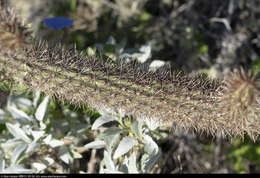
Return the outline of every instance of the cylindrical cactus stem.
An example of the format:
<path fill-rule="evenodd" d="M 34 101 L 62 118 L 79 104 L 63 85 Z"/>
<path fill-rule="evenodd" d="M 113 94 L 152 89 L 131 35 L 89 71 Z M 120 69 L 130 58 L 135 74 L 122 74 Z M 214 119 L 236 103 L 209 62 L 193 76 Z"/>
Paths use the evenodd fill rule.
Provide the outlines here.
<path fill-rule="evenodd" d="M 162 70 L 155 71 L 149 71 L 147 65 L 141 65 L 136 62 L 126 63 L 118 61 L 116 62 L 96 56 L 87 56 L 73 49 L 67 49 L 60 45 L 50 48 L 46 42 L 34 42 L 28 34 L 26 29 L 10 12 L 2 9 L 0 13 L 0 74 L 4 74 L 5 77 L 19 83 L 20 87 L 32 90 L 39 90 L 49 95 L 54 96 L 78 105 L 87 105 L 102 111 L 107 111 L 112 113 L 125 112 L 125 114 L 134 116 L 137 119 L 148 119 L 170 127 L 181 127 L 211 134 L 221 133 L 223 136 L 228 135 L 232 136 L 248 134 L 253 138 L 260 133 L 259 82 L 251 73 L 241 70 L 233 73 L 224 80 L 214 80 L 198 75 L 193 77 L 189 77 L 181 72 L 174 72 L 171 67 L 166 67 Z M 13 17 L 9 22 L 6 21 Z M 13 28 L 9 28 L 10 24 Z"/>

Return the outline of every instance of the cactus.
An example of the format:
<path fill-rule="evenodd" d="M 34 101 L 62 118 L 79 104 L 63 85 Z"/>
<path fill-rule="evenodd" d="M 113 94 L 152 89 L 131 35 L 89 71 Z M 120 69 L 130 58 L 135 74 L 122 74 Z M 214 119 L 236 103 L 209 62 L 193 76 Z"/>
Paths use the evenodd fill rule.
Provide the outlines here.
<path fill-rule="evenodd" d="M 51 46 L 46 42 L 32 37 L 31 33 L 25 25 L 21 23 L 12 10 L 4 8 L 0 8 L 0 79 L 7 83 L 17 83 L 23 90 L 38 90 L 42 91 L 47 95 L 56 97 L 64 101 L 68 101 L 79 106 L 87 105 L 102 112 L 110 112 L 115 114 L 123 111 L 126 115 L 131 115 L 136 119 L 149 119 L 172 128 L 181 128 L 196 130 L 197 132 L 210 134 L 214 136 L 219 133 L 223 136 L 242 136 L 246 133 L 254 139 L 260 132 L 259 86 L 259 81 L 256 76 L 242 69 L 236 70 L 224 79 L 218 79 L 214 80 L 198 75 L 193 77 L 189 77 L 182 72 L 175 71 L 170 67 L 166 67 L 162 70 L 153 71 L 149 71 L 145 64 L 140 65 L 136 62 L 125 63 L 121 61 L 112 61 L 98 55 L 94 56 L 88 56 L 74 48 L 67 48 L 60 44 Z"/>

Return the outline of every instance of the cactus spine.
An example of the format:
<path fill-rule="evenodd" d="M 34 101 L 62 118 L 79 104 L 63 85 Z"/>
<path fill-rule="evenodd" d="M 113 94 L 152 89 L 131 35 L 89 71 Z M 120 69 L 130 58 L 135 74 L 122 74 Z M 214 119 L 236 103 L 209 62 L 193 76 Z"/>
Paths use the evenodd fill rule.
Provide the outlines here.
<path fill-rule="evenodd" d="M 108 111 L 112 113 L 124 112 L 128 115 L 132 115 L 137 119 L 149 119 L 173 127 L 191 128 L 200 132 L 204 132 L 214 135 L 219 132 L 224 136 L 228 135 L 233 136 L 248 134 L 253 138 L 260 133 L 259 82 L 256 77 L 249 72 L 241 70 L 234 72 L 224 80 L 212 80 L 201 76 L 189 77 L 182 73 L 173 71 L 170 67 L 154 72 L 147 70 L 148 66 L 142 66 L 134 62 L 129 63 L 117 62 L 113 62 L 98 56 L 87 56 L 73 49 L 68 49 L 59 44 L 54 47 L 50 47 L 47 43 L 40 40 L 33 39 L 30 32 L 18 19 L 10 9 L 0 8 L 0 79 L 4 80 L 9 83 L 13 82 L 19 84 L 20 88 L 43 91 L 47 94 L 78 105 L 87 105 L 102 111 Z"/>

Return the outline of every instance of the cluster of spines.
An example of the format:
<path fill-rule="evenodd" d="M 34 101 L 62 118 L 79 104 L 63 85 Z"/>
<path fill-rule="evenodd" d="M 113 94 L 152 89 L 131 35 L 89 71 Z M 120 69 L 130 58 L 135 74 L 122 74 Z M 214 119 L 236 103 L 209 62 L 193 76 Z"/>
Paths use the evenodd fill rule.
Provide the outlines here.
<path fill-rule="evenodd" d="M 57 66 L 69 70 L 74 71 L 82 75 L 88 74 L 90 70 L 91 71 L 95 72 L 95 71 L 104 73 L 103 74 L 102 78 L 107 78 L 109 83 L 109 76 L 115 76 L 123 80 L 128 80 L 137 84 L 146 86 L 153 87 L 154 83 L 158 84 L 159 90 L 170 90 L 166 92 L 173 92 L 175 87 L 186 88 L 189 90 L 197 90 L 202 91 L 206 94 L 214 93 L 220 84 L 220 80 L 213 80 L 206 78 L 202 75 L 198 75 L 191 78 L 187 76 L 184 72 L 180 71 L 176 72 L 169 66 L 165 67 L 164 70 L 149 71 L 149 66 L 145 64 L 139 64 L 136 60 L 129 63 L 126 63 L 122 61 L 115 62 L 111 60 L 107 59 L 101 59 L 97 56 L 86 56 L 82 53 L 77 52 L 74 48 L 67 49 L 63 46 L 59 44 L 53 47 L 49 47 L 46 42 L 38 41 L 30 48 L 26 49 L 26 56 L 32 60 L 36 62 L 41 62 L 49 64 L 47 65 Z M 165 85 L 170 85 L 174 88 L 165 87 Z"/>
<path fill-rule="evenodd" d="M 233 135 L 241 135 L 245 132 L 252 136 L 259 134 L 260 130 L 259 111 L 259 82 L 252 75 L 241 70 L 234 73 L 224 81 L 208 79 L 201 75 L 193 77 L 189 77 L 182 72 L 176 72 L 170 67 L 166 67 L 162 70 L 153 71 L 149 71 L 147 65 L 141 65 L 134 61 L 129 63 L 125 63 L 121 61 L 116 62 L 96 56 L 88 56 L 75 50 L 75 48 L 67 49 L 61 45 L 53 47 L 49 47 L 47 43 L 39 40 L 35 42 L 31 41 L 27 29 L 17 19 L 11 10 L 0 9 L 0 14 L 0 71 L 10 78 L 24 86 L 32 90 L 38 89 L 49 95 L 80 105 L 86 104 L 92 107 L 102 110 L 109 110 L 112 112 L 118 112 L 118 109 L 122 110 L 127 114 L 132 115 L 138 118 L 153 119 L 159 122 L 166 123 L 170 123 L 174 126 L 186 128 L 193 128 L 214 135 L 218 132 Z M 7 34 L 13 38 L 6 38 Z"/>
<path fill-rule="evenodd" d="M 256 75 L 253 75 L 252 71 L 246 71 L 241 68 L 241 69 L 234 71 L 231 77 L 229 77 L 224 81 L 223 90 L 221 98 L 221 107 L 224 107 L 227 112 L 227 116 L 230 122 L 226 124 L 233 125 L 233 130 L 241 130 L 247 131 L 250 126 L 250 132 L 248 132 L 250 136 L 254 132 L 260 133 L 259 130 L 259 124 L 258 124 L 260 117 L 260 88 L 260 81 L 258 80 Z"/>
<path fill-rule="evenodd" d="M 31 33 L 26 26 L 22 23 L 21 22 L 15 14 L 13 9 L 8 8 L 2 9 L 4 8 L 0 7 L 0 41 L 1 47 L 5 48 L 12 49 L 22 48 L 29 43 L 30 43 L 31 39 Z"/>

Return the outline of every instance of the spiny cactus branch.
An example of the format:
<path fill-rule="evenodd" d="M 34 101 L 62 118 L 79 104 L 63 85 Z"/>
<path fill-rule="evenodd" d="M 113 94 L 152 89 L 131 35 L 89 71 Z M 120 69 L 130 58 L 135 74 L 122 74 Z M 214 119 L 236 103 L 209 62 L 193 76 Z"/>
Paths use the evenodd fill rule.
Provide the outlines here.
<path fill-rule="evenodd" d="M 6 82 L 13 82 L 18 83 L 21 88 L 32 90 L 39 90 L 47 94 L 78 105 L 87 105 L 102 112 L 106 111 L 113 113 L 117 113 L 123 111 L 127 115 L 131 115 L 138 119 L 149 119 L 155 122 L 159 122 L 170 127 L 182 127 L 188 129 L 193 129 L 213 135 L 220 133 L 224 136 L 234 136 L 247 134 L 254 138 L 260 133 L 259 82 L 256 77 L 241 69 L 241 70 L 234 72 L 224 80 L 213 80 L 200 75 L 193 77 L 188 77 L 182 72 L 173 71 L 170 67 L 166 67 L 162 70 L 153 71 L 149 71 L 147 65 L 141 65 L 136 62 L 125 63 L 119 61 L 115 62 L 98 56 L 89 56 L 77 51 L 73 48 L 69 49 L 59 45 L 50 47 L 47 43 L 40 40 L 33 39 L 29 31 L 24 24 L 22 24 L 14 14 L 12 10 L 1 8 L 0 13 L 0 78 L 6 79 Z"/>

